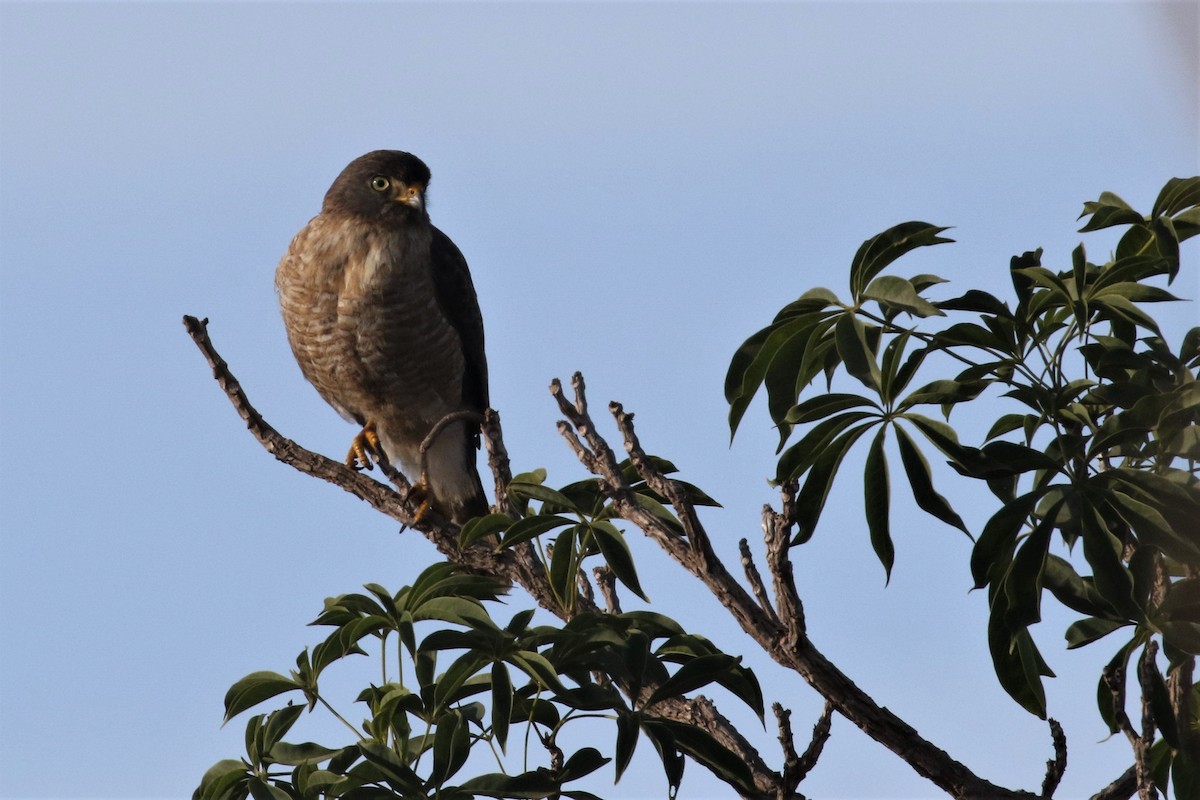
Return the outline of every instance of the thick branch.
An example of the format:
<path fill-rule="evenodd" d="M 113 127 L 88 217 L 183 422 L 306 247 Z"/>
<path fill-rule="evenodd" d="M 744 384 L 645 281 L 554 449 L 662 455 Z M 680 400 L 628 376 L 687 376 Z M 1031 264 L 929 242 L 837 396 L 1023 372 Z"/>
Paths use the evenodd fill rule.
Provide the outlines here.
<path fill-rule="evenodd" d="M 213 370 L 213 375 L 254 437 L 276 458 L 302 472 L 323 479 L 369 503 L 375 509 L 426 536 L 444 556 L 470 570 L 504 579 L 522 586 L 540 606 L 564 620 L 579 612 L 601 613 L 591 596 L 578 595 L 570 613 L 556 601 L 542 564 L 528 545 L 499 551 L 481 542 L 465 549 L 458 546 L 458 528 L 431 510 L 417 517 L 416 508 L 408 503 L 409 483 L 383 459 L 380 464 L 384 474 L 398 483 L 399 491 L 345 465 L 304 448 L 277 432 L 255 409 L 207 334 L 207 321 L 185 315 L 183 325 Z M 781 776 L 773 772 L 744 737 L 706 698 L 676 698 L 657 703 L 654 709 L 656 716 L 700 727 L 749 764 L 763 797 L 773 797 Z M 506 493 L 511 474 L 496 412 L 490 409 L 484 414 L 483 433 L 496 482 L 498 505 L 502 512 L 508 508 Z M 642 687 L 646 698 L 657 686 Z"/>

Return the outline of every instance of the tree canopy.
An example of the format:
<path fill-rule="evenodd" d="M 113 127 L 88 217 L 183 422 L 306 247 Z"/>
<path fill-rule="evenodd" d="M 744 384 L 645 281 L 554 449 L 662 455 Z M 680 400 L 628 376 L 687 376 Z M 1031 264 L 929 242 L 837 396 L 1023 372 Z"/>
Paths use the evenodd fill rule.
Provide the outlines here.
<path fill-rule="evenodd" d="M 644 450 L 630 414 L 617 402 L 609 406 L 626 457 L 619 458 L 592 418 L 582 375 L 574 376 L 569 393 L 555 380 L 560 433 L 592 477 L 554 488 L 543 469 L 512 475 L 497 413 L 489 411 L 483 426 L 497 497 L 492 512 L 458 527 L 410 504 L 410 483 L 384 462 L 387 485 L 298 446 L 265 423 L 214 348 L 203 321 L 186 316 L 185 324 L 252 433 L 281 461 L 341 486 L 434 542 L 444 556 L 398 592 L 378 585 L 327 600 L 313 624 L 330 629 L 324 643 L 300 653 L 290 672 L 258 671 L 236 682 L 225 697 L 226 721 L 272 700 L 277 707 L 247 720 L 245 756 L 218 762 L 201 778 L 196 800 L 311 798 L 592 798 L 572 783 L 610 763 L 618 781 L 642 740 L 655 750 L 673 796 L 690 759 L 748 798 L 795 798 L 821 752 L 833 713 L 845 717 L 953 798 L 1052 797 L 1066 766 L 1067 744 L 1060 726 L 1048 719 L 1054 750 L 1038 792 L 997 786 L 974 774 L 853 683 L 809 639 L 790 554 L 815 536 L 834 480 L 862 483 L 862 528 L 888 577 L 896 564 L 890 489 L 906 483 L 919 509 L 973 538 L 969 572 L 988 598 L 986 641 L 1000 686 L 1030 714 L 1048 718 L 1043 678 L 1054 674 L 1030 633 L 1048 597 L 1078 615 L 1063 633 L 1067 647 L 1109 647 L 1113 655 L 1096 679 L 1099 726 L 1130 741 L 1129 769 L 1095 792 L 1097 798 L 1200 796 L 1200 691 L 1192 681 L 1200 643 L 1200 326 L 1171 342 L 1147 307 L 1178 299 L 1168 289 L 1181 270 L 1180 244 L 1200 232 L 1200 178 L 1170 179 L 1146 215 L 1108 191 L 1084 205 L 1082 232 L 1123 227 L 1115 252 L 1096 264 L 1080 243 L 1066 265 L 1045 265 L 1038 249 L 1011 258 L 1009 298 L 972 288 L 943 300 L 947 281 L 933 274 L 898 275 L 902 257 L 918 248 L 948 243 L 947 228 L 913 220 L 868 238 L 851 258 L 846 292 L 812 287 L 735 350 L 724 382 L 732 436 L 760 393 L 779 435 L 774 483 L 781 493 L 778 508 L 764 510 L 762 547 L 739 541 L 737 578 L 715 550 L 699 510 L 716 504 L 701 488 L 678 479 L 674 463 Z M 634 530 L 646 535 L 717 598 L 762 652 L 820 693 L 827 704 L 806 747 L 797 748 L 789 711 L 770 699 L 743 659 L 655 610 L 621 611 L 620 591 L 646 599 L 627 537 Z M 361 725 L 321 693 L 321 673 L 352 654 L 374 653 L 379 668 L 359 694 Z M 981 530 L 971 531 L 935 482 L 934 460 L 987 487 L 996 505 Z M 699 691 L 718 686 L 764 721 L 771 709 L 781 753 L 764 757 Z M 345 723 L 350 742 L 332 746 L 285 740 L 303 711 L 320 708 Z M 608 723 L 605 746 L 569 747 L 563 730 L 600 717 Z M 969 404 L 987 429 L 951 425 L 953 411 Z M 467 768 L 476 751 L 493 751 L 499 772 Z M 862 475 L 848 475 L 846 455 L 857 447 L 866 450 Z"/>

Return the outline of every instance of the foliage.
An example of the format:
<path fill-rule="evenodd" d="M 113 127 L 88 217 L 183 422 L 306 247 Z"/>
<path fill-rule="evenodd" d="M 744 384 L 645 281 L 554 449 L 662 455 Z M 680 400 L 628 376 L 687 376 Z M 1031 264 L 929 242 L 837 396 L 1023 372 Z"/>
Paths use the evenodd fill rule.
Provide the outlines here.
<path fill-rule="evenodd" d="M 812 537 L 843 458 L 871 431 L 863 477 L 866 527 L 875 552 L 889 576 L 895 559 L 889 512 L 890 475 L 885 445 L 890 432 L 918 507 L 967 534 L 963 520 L 934 486 L 921 438 L 963 476 L 985 482 L 998 503 L 976 540 L 970 564 L 976 588 L 988 588 L 990 615 L 987 638 L 999 682 L 1020 705 L 1044 719 L 1047 709 L 1041 677 L 1053 675 L 1028 630 L 1040 620 L 1044 592 L 1084 616 L 1064 632 L 1069 647 L 1085 646 L 1119 630 L 1125 635 L 1097 689 L 1101 717 L 1113 734 L 1123 728 L 1126 668 L 1136 652 L 1153 665 L 1156 641 L 1161 641 L 1168 671 L 1190 665 L 1200 650 L 1200 388 L 1200 327 L 1171 346 L 1144 305 L 1178 299 L 1152 280 L 1173 281 L 1180 268 L 1179 243 L 1200 232 L 1200 177 L 1167 182 L 1147 217 L 1107 191 L 1084 207 L 1084 232 L 1126 225 L 1112 258 L 1100 265 L 1089 261 L 1082 243 L 1073 251 L 1069 267 L 1056 272 L 1042 265 L 1041 249 L 1011 259 L 1014 305 L 977 289 L 947 300 L 930 300 L 928 291 L 946 281 L 931 274 L 905 278 L 879 273 L 912 249 L 951 241 L 938 235 L 946 229 L 918 221 L 901 224 L 863 243 L 851 264 L 848 302 L 826 289 L 813 289 L 779 311 L 773 322 L 744 342 L 731 363 L 725 387 L 734 432 L 754 395 L 765 387 L 770 415 L 781 433 L 776 482 L 800 481 L 798 546 Z M 948 422 L 953 408 L 970 403 L 995 402 L 996 393 L 1013 402 L 1016 410 L 994 417 L 979 446 L 965 445 Z M 1175 718 L 1163 675 L 1155 665 L 1143 688 L 1169 750 L 1179 746 L 1178 726 L 1196 723 Z M 1200 793 L 1195 754 L 1181 749 L 1174 765 L 1180 798 Z M 866 392 L 802 395 L 823 376 L 829 389 L 838 372 L 860 383 Z M 922 412 L 931 405 L 941 410 L 941 421 Z M 1173 757 L 1164 752 L 1159 770 L 1166 770 Z M 800 440 L 782 449 L 801 426 Z"/>
<path fill-rule="evenodd" d="M 615 779 L 619 781 L 643 735 L 658 752 L 672 792 L 681 784 L 686 754 L 748 792 L 754 784 L 746 765 L 707 733 L 654 716 L 655 706 L 710 685 L 719 685 L 763 716 L 763 695 L 753 672 L 703 637 L 688 633 L 674 620 L 654 612 L 578 613 L 562 626 L 534 625 L 531 608 L 518 612 L 502 627 L 487 609 L 508 587 L 491 577 L 469 574 L 455 564 L 443 562 L 428 567 L 413 584 L 394 594 L 374 583 L 366 591 L 329 599 L 313 624 L 334 629 L 321 644 L 300 654 L 290 675 L 256 671 L 232 685 L 225 699 L 226 721 L 264 702 L 295 691 L 305 700 L 248 719 L 245 758 L 220 761 L 207 772 L 193 797 L 197 800 L 328 797 L 361 800 L 396 797 L 592 798 L 590 793 L 565 787 L 614 760 L 587 746 L 564 757 L 558 743 L 567 724 L 603 716 L 615 724 Z M 640 596 L 641 592 L 628 548 L 593 480 L 555 490 L 543 485 L 545 474 L 539 471 L 514 477 L 508 495 L 524 515 L 519 520 L 497 513 L 470 521 L 459 534 L 464 545 L 489 537 L 498 551 L 559 531 L 544 559 L 560 601 L 575 600 L 575 576 L 586 558 L 601 555 L 620 581 Z M 360 727 L 353 726 L 320 691 L 320 677 L 327 668 L 351 655 L 367 653 L 362 643 L 375 642 L 383 678 L 358 694 L 368 714 Z M 510 774 L 500 771 L 454 781 L 477 745 L 490 749 L 501 766 L 515 726 L 522 726 L 545 749 L 551 764 Z M 283 740 L 304 709 L 322 705 L 359 739 L 355 744 L 335 748 Z M 670 515 L 647 488 L 642 501 L 658 513 Z M 438 667 L 439 655 L 453 655 L 443 670 Z M 418 640 L 421 625 L 435 629 Z"/>
<path fill-rule="evenodd" d="M 906 278 L 885 272 L 912 250 L 949 242 L 941 226 L 909 221 L 866 240 L 851 261 L 847 300 L 822 287 L 805 292 L 736 350 L 725 379 L 732 435 L 761 389 L 779 436 L 774 482 L 783 488 L 782 536 L 766 554 L 778 597 L 773 609 L 760 583 L 755 596 L 773 626 L 766 637 L 807 648 L 786 550 L 812 540 L 834 481 L 852 448 L 864 447 L 864 530 L 889 579 L 895 564 L 889 454 L 895 454 L 918 508 L 972 537 L 967 524 L 935 486 L 931 459 L 942 460 L 966 479 L 981 481 L 996 499 L 995 510 L 977 532 L 969 567 L 976 588 L 986 588 L 990 612 L 986 638 L 1000 684 L 1025 710 L 1046 717 L 1043 677 L 1053 675 L 1031 634 L 1046 593 L 1080 616 L 1064 631 L 1068 648 L 1115 640 L 1115 651 L 1099 682 L 1097 697 L 1102 724 L 1132 741 L 1139 785 L 1173 783 L 1176 798 L 1200 796 L 1200 697 L 1190 679 L 1200 647 L 1200 327 L 1170 344 L 1145 306 L 1177 299 L 1166 289 L 1180 271 L 1180 243 L 1200 232 L 1200 178 L 1170 180 L 1146 216 L 1108 192 L 1084 206 L 1085 231 L 1125 227 L 1111 259 L 1093 264 L 1081 244 L 1058 272 L 1042 264 L 1041 249 L 1012 258 L 1010 302 L 975 288 L 941 301 L 933 296 L 946 281 L 925 273 Z M 254 672 L 232 686 L 225 698 L 225 721 L 273 700 L 277 707 L 247 719 L 244 757 L 219 761 L 203 777 L 194 800 L 594 797 L 574 784 L 610 763 L 619 781 L 643 737 L 659 756 L 671 796 L 679 789 L 688 757 L 746 796 L 766 796 L 758 769 L 696 718 L 667 713 L 702 689 L 719 687 L 764 718 L 764 695 L 752 671 L 704 637 L 653 611 L 599 610 L 583 577 L 585 565 L 596 564 L 638 598 L 647 599 L 625 536 L 631 520 L 702 580 L 724 570 L 694 520 L 694 506 L 717 505 L 701 489 L 670 476 L 675 465 L 642 452 L 630 427 L 621 431 L 632 458 L 618 464 L 581 409 L 573 424 L 592 450 L 563 430 L 595 477 L 552 489 L 542 469 L 515 476 L 495 512 L 452 529 L 450 550 L 524 558 L 548 589 L 538 600 L 557 620 L 524 607 L 502 624 L 492 616 L 513 575 L 483 574 L 452 562 L 435 563 L 397 593 L 371 583 L 364 591 L 331 598 L 313 624 L 330 630 L 323 642 L 300 653 L 290 673 Z M 357 695 L 363 718 L 355 725 L 320 688 L 327 669 L 374 653 L 380 676 Z M 786 713 L 776 705 L 786 764 L 768 780 L 789 797 L 819 753 L 829 720 L 802 758 L 793 749 Z M 334 747 L 285 739 L 302 714 L 319 706 L 346 726 L 354 741 Z M 589 745 L 568 753 L 566 730 L 586 721 L 612 726 L 609 755 Z M 984 409 L 988 429 L 961 433 L 949 423 L 953 410 L 968 403 Z M 1130 672 L 1143 709 L 1141 731 L 1125 711 Z M 482 773 L 471 755 L 494 758 L 498 771 Z M 520 768 L 510 768 L 509 745 L 518 741 Z M 758 579 L 746 549 L 747 579 Z M 1042 795 L 1053 794 L 1051 769 Z M 708 588 L 728 591 L 715 577 Z"/>

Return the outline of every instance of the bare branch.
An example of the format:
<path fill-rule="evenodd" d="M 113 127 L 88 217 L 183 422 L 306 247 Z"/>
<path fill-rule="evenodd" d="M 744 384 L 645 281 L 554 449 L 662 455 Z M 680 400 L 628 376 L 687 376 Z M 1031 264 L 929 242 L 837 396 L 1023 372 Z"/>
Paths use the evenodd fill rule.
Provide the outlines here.
<path fill-rule="evenodd" d="M 1157 673 L 1156 657 L 1158 649 L 1157 641 L 1151 639 L 1146 645 L 1139 663 L 1137 672 L 1141 689 L 1142 719 L 1142 731 L 1134 743 L 1135 765 L 1137 770 L 1138 792 L 1140 800 L 1155 800 L 1158 796 L 1151 767 L 1150 750 L 1154 743 L 1156 734 L 1156 726 L 1150 699 L 1154 690 L 1153 686 Z"/>
<path fill-rule="evenodd" d="M 1125 772 L 1103 789 L 1092 796 L 1089 800 L 1128 800 L 1137 790 L 1137 772 L 1135 766 L 1130 766 Z"/>
<path fill-rule="evenodd" d="M 791 711 L 785 708 L 778 702 L 774 702 L 771 707 L 776 718 L 778 731 L 778 738 L 784 754 L 784 793 L 794 793 L 801 780 L 798 767 L 799 757 L 795 749 L 793 732 L 791 725 Z"/>
<path fill-rule="evenodd" d="M 640 506 L 618 468 L 614 454 L 587 414 L 582 379 L 577 373 L 573 381 L 577 393 L 574 406 L 562 394 L 561 385 L 555 380 L 550 390 L 575 431 L 569 433 L 560 422 L 560 429 L 586 468 L 601 479 L 602 486 L 618 515 L 640 529 L 711 590 L 739 624 L 778 663 L 797 672 L 842 714 L 867 734 L 898 755 L 917 772 L 958 800 L 977 799 L 1034 798 L 1033 793 L 1004 789 L 981 778 L 922 737 L 911 726 L 873 700 L 821 654 L 802 631 L 802 610 L 791 579 L 791 566 L 787 558 L 787 532 L 793 518 L 785 500 L 785 511 L 768 531 L 768 555 L 777 584 L 778 608 L 785 625 L 784 630 L 730 574 L 708 548 L 709 538 L 688 511 L 687 502 L 681 502 L 680 520 L 688 534 L 686 539 Z M 637 439 L 630 434 L 633 419 L 613 404 L 628 450 L 641 450 Z M 787 600 L 794 604 L 796 617 L 788 618 Z M 653 468 L 641 475 L 648 482 Z"/>
<path fill-rule="evenodd" d="M 514 517 L 514 510 L 507 496 L 507 489 L 512 477 L 508 453 L 503 441 L 499 413 L 490 408 L 484 411 L 484 420 L 482 428 L 483 441 L 488 455 L 488 465 L 494 479 L 494 490 L 497 511 Z"/>
<path fill-rule="evenodd" d="M 417 520 L 416 511 L 408 502 L 409 483 L 384 459 L 380 462 L 383 473 L 398 482 L 399 491 L 345 465 L 304 448 L 278 433 L 252 406 L 239 383 L 215 349 L 207 333 L 207 321 L 185 315 L 183 325 L 213 370 L 213 375 L 252 434 L 274 457 L 302 472 L 326 480 L 370 504 L 375 509 L 426 536 L 444 556 L 474 572 L 490 575 L 521 585 L 540 606 L 564 620 L 579 612 L 601 613 L 590 597 L 578 595 L 571 613 L 556 600 L 542 564 L 528 545 L 499 551 L 482 541 L 464 549 L 458 546 L 458 527 L 431 509 Z M 665 700 L 655 705 L 655 716 L 698 726 L 748 763 L 763 798 L 773 797 L 781 776 L 771 770 L 744 737 L 703 697 L 692 699 L 680 697 Z M 499 416 L 490 411 L 484 415 L 484 436 L 488 443 L 489 461 L 499 486 L 497 497 L 503 499 L 511 476 L 499 426 Z M 587 414 L 581 378 L 576 388 L 577 408 Z M 656 687 L 648 684 L 642 688 L 647 697 Z M 553 757 L 555 748 L 550 740 L 543 740 Z M 581 460 L 589 455 L 580 443 Z"/>
<path fill-rule="evenodd" d="M 1047 761 L 1047 771 L 1043 782 L 1041 795 L 1045 798 L 1052 797 L 1064 775 L 1067 764 L 1067 744 L 1065 734 L 1061 725 L 1057 720 L 1050 718 L 1048 722 L 1050 728 L 1054 751 L 1054 757 Z"/>

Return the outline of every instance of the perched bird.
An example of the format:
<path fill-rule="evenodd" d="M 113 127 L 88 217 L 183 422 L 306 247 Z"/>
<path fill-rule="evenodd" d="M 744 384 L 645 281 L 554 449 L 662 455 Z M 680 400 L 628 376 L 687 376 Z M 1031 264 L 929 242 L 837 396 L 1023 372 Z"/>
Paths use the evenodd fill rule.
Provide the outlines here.
<path fill-rule="evenodd" d="M 348 465 L 370 468 L 380 449 L 410 477 L 431 506 L 458 523 L 488 511 L 476 465 L 481 414 L 489 402 L 482 318 L 465 258 L 447 235 L 431 224 L 425 201 L 431 172 L 419 158 L 406 152 L 381 150 L 368 153 L 349 163 L 326 193 L 321 211 L 293 239 L 277 269 L 275 280 L 289 343 L 305 377 L 341 416 L 361 426 L 346 459 Z M 422 458 L 421 445 L 437 425 L 458 412 L 465 412 L 442 426 Z"/>

